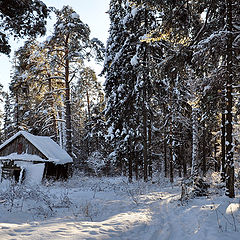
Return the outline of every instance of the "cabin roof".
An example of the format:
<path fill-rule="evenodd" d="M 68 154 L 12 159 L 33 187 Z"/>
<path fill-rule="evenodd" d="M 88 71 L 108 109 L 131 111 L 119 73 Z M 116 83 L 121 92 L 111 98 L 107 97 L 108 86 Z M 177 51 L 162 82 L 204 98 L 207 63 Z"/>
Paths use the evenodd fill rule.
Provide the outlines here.
<path fill-rule="evenodd" d="M 37 155 L 28 154 L 24 153 L 20 154 L 16 153 L 12 153 L 6 156 L 0 156 L 0 160 L 7 160 L 24 161 L 29 162 L 27 161 L 31 162 L 33 161 L 40 162 L 49 162 L 49 160 L 44 159 Z"/>
<path fill-rule="evenodd" d="M 64 150 L 55 142 L 49 137 L 43 136 L 39 136 L 33 135 L 25 131 L 20 131 L 17 133 L 0 145 L 0 151 L 7 145 L 11 142 L 15 140 L 18 136 L 22 135 L 25 138 L 34 146 L 44 155 L 48 158 L 48 160 L 56 163 L 57 164 L 62 164 L 70 162 L 74 162 L 73 161 L 70 155 Z"/>

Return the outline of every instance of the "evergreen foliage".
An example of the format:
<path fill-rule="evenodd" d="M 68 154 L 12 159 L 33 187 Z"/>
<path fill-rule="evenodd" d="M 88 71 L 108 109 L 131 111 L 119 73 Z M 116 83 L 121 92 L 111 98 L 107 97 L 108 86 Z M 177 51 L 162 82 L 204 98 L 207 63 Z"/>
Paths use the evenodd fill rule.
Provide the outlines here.
<path fill-rule="evenodd" d="M 22 38 L 26 36 L 34 37 L 40 34 L 41 35 L 45 34 L 46 30 L 45 26 L 46 24 L 46 19 L 48 15 L 49 11 L 46 6 L 42 1 L 38 0 L 2 0 L 0 3 L 0 24 L 1 28 L 0 35 L 0 52 L 5 54 L 9 54 L 11 50 L 11 46 L 9 44 L 9 36 L 12 35 L 16 38 Z"/>
<path fill-rule="evenodd" d="M 189 1 L 141 0 L 111 0 L 109 6 L 110 28 L 105 53 L 105 59 L 102 74 L 105 78 L 104 92 L 93 70 L 85 66 L 85 62 L 94 56 L 98 62 L 103 59 L 103 44 L 96 38 L 90 40 L 90 30 L 87 24 L 83 23 L 76 12 L 67 5 L 60 10 L 54 9 L 57 19 L 53 34 L 43 43 L 29 41 L 16 53 L 15 70 L 12 76 L 11 95 L 6 97 L 5 102 L 4 134 L 7 138 L 11 132 L 23 128 L 41 135 L 49 135 L 76 158 L 76 167 L 96 175 L 107 174 L 120 174 L 127 175 L 130 181 L 141 178 L 145 181 L 152 180 L 152 175 L 162 173 L 173 182 L 176 176 L 190 179 L 196 195 L 207 195 L 208 184 L 203 181 L 208 171 L 222 172 L 222 180 L 226 182 L 226 195 L 234 198 L 234 163 L 239 155 L 238 123 L 239 119 L 239 63 L 240 45 L 239 18 L 240 7 L 237 0 L 216 1 L 212 0 Z"/>

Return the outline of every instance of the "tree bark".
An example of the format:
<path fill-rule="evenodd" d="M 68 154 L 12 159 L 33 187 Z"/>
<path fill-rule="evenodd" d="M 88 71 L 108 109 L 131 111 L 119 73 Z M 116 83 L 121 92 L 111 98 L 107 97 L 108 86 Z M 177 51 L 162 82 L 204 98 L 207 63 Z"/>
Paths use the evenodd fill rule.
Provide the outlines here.
<path fill-rule="evenodd" d="M 129 182 L 132 182 L 133 174 L 133 154 L 131 149 L 128 150 L 130 150 L 129 155 L 128 164 L 129 164 L 128 168 L 129 172 L 129 177 L 128 175 L 129 179 Z"/>
<path fill-rule="evenodd" d="M 148 153 L 149 151 L 148 158 L 148 163 L 149 161 L 148 167 L 149 165 L 148 170 L 148 175 L 152 181 L 152 153 L 151 149 L 152 143 L 152 120 L 153 119 L 149 120 L 148 133 Z"/>
<path fill-rule="evenodd" d="M 193 176 L 193 180 L 194 179 L 199 176 L 199 170 L 198 153 L 198 143 L 199 145 L 198 138 L 198 121 L 197 112 L 198 110 L 196 106 L 193 106 L 192 109 L 192 164 L 191 175 Z"/>
<path fill-rule="evenodd" d="M 148 47 L 145 41 L 143 44 L 144 55 L 143 56 L 143 79 L 145 83 L 145 85 L 143 88 L 143 98 L 142 102 L 143 114 L 143 154 L 144 174 L 144 181 L 147 182 L 148 180 L 148 140 L 147 125 L 147 121 L 148 117 L 146 105 L 148 99 L 147 98 L 147 89 L 146 91 L 148 80 L 148 63 L 147 49 Z M 144 14 L 145 14 L 144 18 L 145 24 L 145 31 L 147 34 L 148 28 L 148 22 L 147 15 L 147 11 L 145 8 Z"/>
<path fill-rule="evenodd" d="M 202 153 L 203 153 L 202 156 L 202 168 L 203 176 L 205 176 L 207 171 L 206 168 L 206 132 L 205 123 L 204 125 L 203 134 L 203 138 Z"/>
<path fill-rule="evenodd" d="M 225 181 L 225 173 L 226 175 L 225 166 L 225 157 L 226 153 L 225 148 L 226 148 L 225 141 L 226 140 L 225 137 L 225 114 L 223 111 L 222 115 L 222 119 L 221 134 L 221 152 L 222 150 L 221 157 L 221 175 L 222 181 Z"/>
<path fill-rule="evenodd" d="M 54 135 L 53 139 L 56 143 L 58 139 L 57 126 L 56 121 L 56 117 L 54 113 L 54 100 L 52 96 L 52 82 L 50 78 L 50 76 L 47 77 L 49 77 L 48 82 L 49 93 L 48 94 L 48 100 L 51 107 L 51 115 L 53 123 L 53 131 L 54 131 L 53 133 Z"/>
<path fill-rule="evenodd" d="M 143 156 L 144 172 L 144 181 L 146 182 L 148 180 L 148 176 L 147 171 L 148 167 L 147 150 L 147 116 L 145 104 L 145 101 L 143 103 L 143 139 L 144 137 L 143 142 Z M 143 99 L 145 100 L 145 98 Z"/>
<path fill-rule="evenodd" d="M 184 145 L 181 149 L 182 155 L 181 153 L 182 159 L 183 174 L 184 178 L 187 176 L 187 166 L 185 154 Z"/>
<path fill-rule="evenodd" d="M 233 130 L 232 121 L 232 105 L 233 107 L 232 94 L 233 75 L 232 68 L 232 44 L 233 40 L 232 35 L 232 0 L 228 0 L 226 1 L 227 5 L 227 21 L 226 19 L 227 27 L 227 61 L 227 74 L 226 101 L 227 99 L 226 106 L 226 111 L 227 109 L 226 118 L 226 195 L 230 197 L 230 198 L 234 198 L 235 197 L 234 186 L 234 170 L 233 151 L 232 130 Z"/>
<path fill-rule="evenodd" d="M 65 48 L 65 98 L 66 116 L 66 150 L 71 157 L 72 155 L 72 135 L 71 116 L 71 109 L 70 96 L 70 92 L 69 71 L 69 57 L 68 55 L 69 51 L 68 46 L 68 42 L 69 36 L 66 37 Z"/>
<path fill-rule="evenodd" d="M 139 159 L 138 153 L 139 152 L 135 153 L 135 177 L 137 181 L 139 178 L 139 161 L 138 157 Z"/>
<path fill-rule="evenodd" d="M 164 138 L 164 171 L 165 175 L 163 175 L 167 178 L 168 177 L 168 173 L 167 158 L 167 138 L 166 129 L 165 127 Z"/>
<path fill-rule="evenodd" d="M 170 182 L 173 183 L 173 176 L 174 178 L 173 173 L 173 138 L 172 123 L 173 125 L 172 120 L 172 116 L 171 119 L 170 124 L 169 139 L 170 137 L 169 142 L 169 151 L 170 157 L 169 168 L 169 172 Z"/>
<path fill-rule="evenodd" d="M 88 90 L 86 92 L 87 103 L 88 113 L 88 118 L 90 121 L 91 116 L 90 105 L 90 100 Z"/>

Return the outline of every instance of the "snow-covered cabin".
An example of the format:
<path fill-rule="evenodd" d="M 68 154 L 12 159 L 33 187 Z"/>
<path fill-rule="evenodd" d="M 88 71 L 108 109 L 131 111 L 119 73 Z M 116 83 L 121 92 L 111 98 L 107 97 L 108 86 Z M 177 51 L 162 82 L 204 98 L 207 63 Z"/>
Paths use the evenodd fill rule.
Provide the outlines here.
<path fill-rule="evenodd" d="M 20 131 L 14 135 L 2 144 L 0 146 L 0 174 L 1 180 L 5 178 L 13 178 L 17 182 L 27 181 L 40 183 L 44 179 L 67 179 L 69 172 L 69 168 L 73 161 L 70 155 L 64 150 L 55 142 L 49 137 L 43 136 L 36 136 L 29 133 L 25 131 Z"/>

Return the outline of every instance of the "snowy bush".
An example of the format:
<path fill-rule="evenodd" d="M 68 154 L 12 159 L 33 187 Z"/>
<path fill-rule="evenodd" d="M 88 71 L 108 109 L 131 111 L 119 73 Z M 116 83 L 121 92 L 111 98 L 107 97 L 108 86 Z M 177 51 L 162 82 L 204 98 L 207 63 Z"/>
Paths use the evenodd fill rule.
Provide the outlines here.
<path fill-rule="evenodd" d="M 81 208 L 83 216 L 86 218 L 89 218 L 92 222 L 94 218 L 97 217 L 101 208 L 101 206 L 97 205 L 97 204 L 90 201 L 86 201 L 85 204 L 82 204 Z"/>
<path fill-rule="evenodd" d="M 91 172 L 93 172 L 95 176 L 99 176 L 106 175 L 108 171 L 108 162 L 99 151 L 94 151 L 89 157 L 87 161 L 88 166 Z"/>
<path fill-rule="evenodd" d="M 7 181 L 3 181 L 1 184 L 0 191 L 0 195 L 2 200 L 4 200 L 4 205 L 9 208 L 7 209 L 10 211 L 17 210 L 15 209 L 20 209 L 20 211 L 26 210 L 30 212 L 35 216 L 40 217 L 38 216 L 43 216 L 45 217 L 53 215 L 53 202 L 50 200 L 55 198 L 52 196 L 47 192 L 45 192 L 43 188 L 40 186 L 29 186 L 22 184 L 16 184 L 15 182 Z"/>
<path fill-rule="evenodd" d="M 54 207 L 57 208 L 70 208 L 72 204 L 72 202 L 69 196 L 69 194 L 68 189 L 65 189 L 65 187 L 63 192 L 61 192 L 60 197 L 57 198 L 55 204 L 54 202 Z"/>

